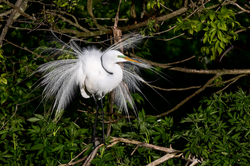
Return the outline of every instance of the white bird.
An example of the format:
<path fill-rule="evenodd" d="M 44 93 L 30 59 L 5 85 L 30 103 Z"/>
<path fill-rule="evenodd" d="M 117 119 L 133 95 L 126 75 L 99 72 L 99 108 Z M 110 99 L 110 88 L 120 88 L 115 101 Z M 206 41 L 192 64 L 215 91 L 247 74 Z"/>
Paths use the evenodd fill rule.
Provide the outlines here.
<path fill-rule="evenodd" d="M 97 106 L 96 117 L 98 116 L 98 105 L 96 99 L 101 100 L 101 109 L 102 107 L 102 99 L 105 95 L 113 90 L 115 91 L 114 103 L 128 115 L 129 114 L 128 107 L 128 102 L 136 114 L 136 111 L 131 93 L 137 91 L 141 92 L 140 87 L 139 89 L 140 82 L 146 82 L 143 78 L 139 76 L 139 69 L 143 68 L 146 69 L 155 70 L 150 65 L 136 59 L 132 59 L 126 56 L 118 50 L 121 46 L 126 49 L 132 46 L 136 42 L 144 38 L 138 34 L 134 36 L 129 35 L 121 40 L 123 41 L 113 45 L 103 52 L 93 47 L 89 47 L 81 49 L 75 42 L 75 40 L 71 40 L 69 45 L 68 45 L 57 38 L 59 43 L 65 46 L 65 49 L 50 48 L 45 50 L 52 52 L 59 50 L 66 54 L 70 54 L 76 57 L 76 59 L 72 59 L 56 60 L 40 65 L 37 72 L 44 72 L 43 79 L 39 86 L 45 86 L 43 93 L 45 101 L 53 96 L 55 98 L 53 108 L 57 114 L 66 108 L 75 93 L 80 93 L 76 91 L 79 87 L 82 97 L 86 98 L 93 97 Z M 118 62 L 123 62 L 123 66 L 119 66 Z M 95 137 L 95 130 L 94 128 L 92 139 Z M 103 115 L 103 109 L 102 111 L 102 117 Z M 96 120 L 95 121 L 95 127 L 96 125 Z M 104 139 L 104 132 L 103 137 Z"/>

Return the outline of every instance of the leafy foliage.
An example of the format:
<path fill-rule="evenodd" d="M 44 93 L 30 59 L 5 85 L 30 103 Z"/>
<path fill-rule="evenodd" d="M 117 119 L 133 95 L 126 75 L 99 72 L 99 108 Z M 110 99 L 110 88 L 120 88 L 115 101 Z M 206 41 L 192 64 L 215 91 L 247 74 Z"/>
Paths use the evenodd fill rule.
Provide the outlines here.
<path fill-rule="evenodd" d="M 206 160 L 206 165 L 247 165 L 250 161 L 250 155 L 249 151 L 250 143 L 249 144 L 250 136 L 250 95 L 247 96 L 245 92 L 240 89 L 237 93 L 226 93 L 218 95 L 214 94 L 211 98 L 206 98 L 201 101 L 205 107 L 200 106 L 197 110 L 195 108 L 194 113 L 190 114 L 186 118 L 182 120 L 182 123 L 186 123 L 191 124 L 186 131 L 184 131 L 182 135 L 188 142 L 185 150 L 187 157 L 190 153 L 201 157 Z"/>
<path fill-rule="evenodd" d="M 117 121 L 117 124 L 112 124 L 112 131 L 111 136 L 116 137 L 122 137 L 169 148 L 170 145 L 179 147 L 186 146 L 184 150 L 186 158 L 191 154 L 204 159 L 203 165 L 233 165 L 237 164 L 244 165 L 248 165 L 250 156 L 249 151 L 250 145 L 249 141 L 250 137 L 250 95 L 248 95 L 240 89 L 237 93 L 223 93 L 201 100 L 202 105 L 191 114 L 190 114 L 179 123 L 174 124 L 172 117 L 166 117 L 163 119 L 158 119 L 152 116 L 147 117 L 144 111 L 139 112 L 139 116 L 129 124 L 124 120 Z M 82 156 L 87 156 L 91 150 L 92 144 L 82 144 L 89 141 L 91 132 L 88 128 L 83 128 L 70 120 L 70 118 L 62 119 L 57 123 L 53 122 L 48 115 L 44 116 L 35 113 L 35 116 L 30 118 L 26 121 L 15 116 L 10 121 L 0 133 L 0 145 L 1 151 L 0 160 L 7 165 L 15 161 L 16 165 L 56 165 L 59 163 L 67 163 L 84 149 L 89 148 Z M 161 157 L 164 153 L 151 149 L 140 147 L 131 155 L 136 146 L 122 143 L 119 143 L 106 150 L 104 147 L 99 150 L 99 154 L 91 163 L 95 165 L 145 165 Z M 183 160 L 171 159 L 161 165 L 184 165 Z M 182 123 L 189 124 L 183 126 Z M 97 128 L 101 131 L 101 126 Z M 109 137 L 106 142 L 109 142 Z"/>
<path fill-rule="evenodd" d="M 0 49 L 0 149 L 0 165 L 57 165 L 67 163 L 76 156 L 84 149 L 90 148 L 78 158 L 86 157 L 93 148 L 90 140 L 94 118 L 92 109 L 84 108 L 80 114 L 76 110 L 81 108 L 78 100 L 74 100 L 69 109 L 60 120 L 52 121 L 50 109 L 50 100 L 43 108 L 41 99 L 42 89 L 32 90 L 40 75 L 31 75 L 38 65 L 48 61 L 51 57 L 39 53 L 35 48 L 48 46 L 46 37 L 52 35 L 48 33 L 49 29 L 53 29 L 59 38 L 67 42 L 69 38 L 81 35 L 80 39 L 85 39 L 84 48 L 90 41 L 103 49 L 108 46 L 103 42 L 109 35 L 100 30 L 98 26 L 104 27 L 112 31 L 110 27 L 114 26 L 113 19 L 116 15 L 119 0 L 93 1 L 93 13 L 98 23 L 97 25 L 87 11 L 87 0 L 60 0 L 44 1 L 29 1 L 28 8 L 22 12 L 35 17 L 37 21 L 30 20 L 22 15 L 18 19 L 14 18 L 12 26 L 9 26 L 8 32 Z M 142 100 L 142 95 L 132 94 L 140 110 L 138 119 L 133 120 L 129 123 L 123 119 L 115 119 L 118 121 L 112 124 L 112 131 L 111 136 L 122 137 L 165 147 L 171 146 L 175 149 L 184 150 L 186 157 L 190 154 L 195 155 L 204 159 L 203 165 L 249 165 L 249 97 L 241 90 L 235 93 L 225 93 L 202 100 L 202 105 L 192 113 L 184 107 L 179 109 L 177 114 L 172 117 L 165 117 L 158 119 L 152 116 L 146 116 L 146 111 L 151 111 Z M 159 0 L 136 1 L 128 0 L 120 4 L 119 18 L 120 18 L 118 26 L 131 32 L 130 25 L 135 26 L 138 31 L 146 35 L 154 35 L 159 32 L 161 39 L 169 39 L 176 35 L 169 29 L 175 23 L 175 32 L 182 30 L 189 37 L 203 42 L 198 42 L 194 40 L 186 42 L 180 38 L 167 42 L 160 42 L 156 40 L 145 42 L 140 51 L 135 55 L 157 62 L 167 63 L 186 58 L 185 56 L 202 54 L 208 56 L 212 60 L 218 59 L 229 46 L 236 40 L 243 38 L 246 44 L 248 35 L 240 35 L 237 31 L 244 28 L 240 25 L 249 26 L 249 16 L 237 13 L 233 5 L 222 6 L 221 2 L 210 1 L 211 5 L 219 4 L 220 11 L 214 8 L 198 10 L 194 14 L 190 3 L 187 12 L 178 14 L 179 16 L 161 22 L 155 18 L 167 15 L 183 7 L 183 1 Z M 136 146 L 129 144 L 119 143 L 106 150 L 102 147 L 91 164 L 96 165 L 145 165 L 165 155 L 165 153 L 146 148 Z M 196 76 L 174 74 L 174 83 L 180 87 L 187 86 L 188 82 L 183 79 L 186 77 L 194 77 L 194 83 L 198 84 Z M 8 13 L 12 7 L 6 4 L 0 4 L 1 20 L 4 24 L 0 25 L 1 31 L 7 19 Z M 186 161 L 179 159 L 171 159 L 160 165 L 185 165 Z M 170 101 L 171 106 L 165 103 L 160 105 L 160 111 L 166 111 L 166 107 L 172 107 L 175 102 Z M 185 63 L 193 68 L 200 68 L 200 63 L 191 61 Z M 158 102 L 158 98 L 148 95 L 150 102 Z M 97 124 L 97 136 L 101 137 L 101 125 Z M 59 56 L 58 59 L 73 58 L 69 55 Z M 247 56 L 239 58 L 248 65 Z M 104 108 L 108 110 L 108 97 L 106 97 Z M 172 100 L 171 94 L 166 94 L 166 100 Z M 214 82 L 221 82 L 223 77 L 218 77 Z M 181 109 L 190 113 L 187 118 Z M 92 106 L 91 101 L 85 101 L 87 106 Z M 181 124 L 175 121 L 184 117 Z M 132 10 L 135 18 L 131 19 Z M 216 62 L 208 61 L 209 65 Z M 144 21 L 148 22 L 140 27 Z M 195 2 L 198 9 L 200 5 Z M 111 138 L 106 138 L 108 143 Z M 168 71 L 168 75 L 172 73 Z"/>
<path fill-rule="evenodd" d="M 237 20 L 236 22 L 236 18 L 233 10 L 229 9 L 228 9 L 224 6 L 223 5 L 219 11 L 208 10 L 206 9 L 204 10 L 200 17 L 196 17 L 198 18 L 184 20 L 179 17 L 180 18 L 177 18 L 176 26 L 174 31 L 179 31 L 177 30 L 182 29 L 183 31 L 187 30 L 190 35 L 194 35 L 194 32 L 199 33 L 197 32 L 203 31 L 202 33 L 203 37 L 203 43 L 207 45 L 205 47 L 204 45 L 201 49 L 202 54 L 206 55 L 210 55 L 210 60 L 215 60 L 216 56 L 220 56 L 223 51 L 229 44 L 233 44 L 230 42 L 233 40 L 237 40 L 238 38 L 238 34 L 234 32 L 239 28 L 243 28 Z"/>
<path fill-rule="evenodd" d="M 28 121 L 32 122 L 27 125 L 26 121 L 17 117 L 10 119 L 10 121 L 0 133 L 1 135 L 0 147 L 2 152 L 0 159 L 4 164 L 11 165 L 14 160 L 16 165 L 57 165 L 59 160 L 61 162 L 66 162 L 72 159 L 76 155 L 84 148 L 91 146 L 92 145 L 84 145 L 82 144 L 89 134 L 88 129 L 81 128 L 76 124 L 70 121 L 70 119 L 64 119 L 63 123 L 59 123 L 57 124 L 50 119 L 50 116 L 43 116 L 39 114 L 35 114 L 35 117 L 29 118 Z M 25 130 L 25 125 L 29 127 Z"/>

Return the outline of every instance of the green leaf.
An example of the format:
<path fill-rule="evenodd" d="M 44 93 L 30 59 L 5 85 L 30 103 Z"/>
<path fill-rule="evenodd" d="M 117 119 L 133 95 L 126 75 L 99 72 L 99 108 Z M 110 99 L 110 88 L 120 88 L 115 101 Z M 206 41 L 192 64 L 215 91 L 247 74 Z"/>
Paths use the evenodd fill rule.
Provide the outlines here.
<path fill-rule="evenodd" d="M 226 38 L 222 38 L 222 41 L 225 43 L 229 43 L 229 42 Z"/>
<path fill-rule="evenodd" d="M 151 7 L 151 2 L 149 1 L 147 5 L 147 6 L 148 11 Z"/>
<path fill-rule="evenodd" d="M 218 29 L 225 31 L 228 31 L 225 21 L 221 21 L 218 25 Z"/>
<path fill-rule="evenodd" d="M 41 120 L 44 119 L 44 116 L 43 116 L 39 114 L 34 114 L 34 116 L 35 116 Z"/>
<path fill-rule="evenodd" d="M 33 83 L 30 81 L 26 83 L 26 84 L 29 89 L 32 88 Z"/>
<path fill-rule="evenodd" d="M 221 31 L 219 30 L 218 29 L 217 34 L 218 38 L 222 41 L 223 41 L 223 35 Z"/>
<path fill-rule="evenodd" d="M 209 27 L 207 27 L 202 30 L 207 31 L 209 30 Z"/>
<path fill-rule="evenodd" d="M 214 28 L 218 28 L 217 27 L 214 22 L 211 22 L 211 26 Z"/>
<path fill-rule="evenodd" d="M 112 154 L 113 153 L 108 153 L 103 156 L 103 160 L 108 161 L 115 159 L 114 158 Z"/>
<path fill-rule="evenodd" d="M 3 92 L 0 97 L 1 97 L 1 105 L 6 102 L 8 98 L 8 94 L 5 92 Z"/>
<path fill-rule="evenodd" d="M 208 38 L 207 34 L 206 36 L 205 34 L 203 41 L 204 45 L 205 44 Z"/>
<path fill-rule="evenodd" d="M 227 11 L 227 9 L 225 5 L 223 5 L 221 9 L 221 12 L 223 12 Z"/>
<path fill-rule="evenodd" d="M 202 15 L 200 18 L 201 22 L 205 21 L 206 19 L 205 15 Z"/>
<path fill-rule="evenodd" d="M 177 17 L 177 21 L 181 23 L 183 23 L 183 19 L 181 17 Z"/>
<path fill-rule="evenodd" d="M 1 130 L 0 133 L 0 135 L 8 132 L 8 130 Z"/>
<path fill-rule="evenodd" d="M 189 34 L 193 35 L 193 29 L 190 29 L 188 30 Z"/>
<path fill-rule="evenodd" d="M 7 83 L 7 79 L 6 78 L 0 77 L 0 83 L 8 84 Z"/>
<path fill-rule="evenodd" d="M 206 47 L 206 54 L 209 55 L 210 51 L 209 47 Z"/>
<path fill-rule="evenodd" d="M 27 121 L 32 122 L 36 122 L 40 120 L 41 119 L 34 117 L 30 117 L 32 118 L 27 119 Z"/>
<path fill-rule="evenodd" d="M 210 33 L 211 33 L 217 30 L 217 28 L 211 28 L 209 32 Z"/>
<path fill-rule="evenodd" d="M 160 10 L 160 2 L 158 0 L 157 5 Z"/>
<path fill-rule="evenodd" d="M 34 145 L 33 148 L 32 146 L 30 150 L 38 150 L 43 148 L 45 146 L 42 144 L 36 144 L 38 145 Z"/>
<path fill-rule="evenodd" d="M 225 49 L 225 44 L 222 42 L 220 42 L 220 47 L 223 49 Z"/>
<path fill-rule="evenodd" d="M 220 41 L 218 39 L 215 44 L 215 49 L 217 50 L 219 46 Z"/>
<path fill-rule="evenodd" d="M 246 139 L 249 134 L 250 132 L 250 128 L 245 135 L 245 137 Z"/>
<path fill-rule="evenodd" d="M 218 46 L 217 50 L 220 56 L 220 54 L 221 54 L 223 50 L 219 47 Z"/>
<path fill-rule="evenodd" d="M 211 44 L 213 40 L 216 33 L 216 31 L 212 32 L 212 33 L 210 37 L 209 43 Z"/>
<path fill-rule="evenodd" d="M 238 139 L 240 134 L 242 133 L 238 133 L 234 135 L 230 138 L 234 139 Z"/>
<path fill-rule="evenodd" d="M 215 17 L 215 12 L 211 11 L 209 13 L 209 17 L 211 21 L 213 21 Z"/>
<path fill-rule="evenodd" d="M 47 151 L 45 149 L 43 152 L 43 158 L 46 159 L 47 157 Z"/>
<path fill-rule="evenodd" d="M 145 119 L 150 122 L 155 122 L 157 118 L 153 116 L 150 116 Z"/>

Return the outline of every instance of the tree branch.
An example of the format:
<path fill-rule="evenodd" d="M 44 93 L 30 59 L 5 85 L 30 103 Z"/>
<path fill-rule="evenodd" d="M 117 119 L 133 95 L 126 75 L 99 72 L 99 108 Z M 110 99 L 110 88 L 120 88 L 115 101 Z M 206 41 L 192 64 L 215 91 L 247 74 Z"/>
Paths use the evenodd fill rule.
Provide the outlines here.
<path fill-rule="evenodd" d="M 155 150 L 161 151 L 166 153 L 168 153 L 159 159 L 147 165 L 148 166 L 158 165 L 159 164 L 172 158 L 177 158 L 181 157 L 181 159 L 183 159 L 187 161 L 191 162 L 191 165 L 198 162 L 199 163 L 201 163 L 201 161 L 195 158 L 195 156 L 191 158 L 191 156 L 188 157 L 190 158 L 185 158 L 183 155 L 182 151 L 173 149 L 170 145 L 170 148 L 162 147 L 156 145 L 145 143 L 139 141 L 122 138 L 114 137 L 110 137 L 112 138 L 110 142 L 113 142 L 106 147 L 110 147 L 118 143 L 118 142 L 122 142 L 128 144 L 132 144 L 137 145 L 135 149 L 139 148 L 137 147 L 142 147 L 149 148 Z"/>
<path fill-rule="evenodd" d="M 64 21 L 67 22 L 72 25 L 76 27 L 85 32 L 91 32 L 89 30 L 83 27 L 77 23 L 75 23 L 68 19 L 59 14 L 52 12 L 47 11 L 45 12 L 53 15 L 55 15 Z"/>
<path fill-rule="evenodd" d="M 15 9 L 14 9 L 8 19 L 5 25 L 5 26 L 2 31 L 0 38 L 0 47 L 2 46 L 3 40 L 4 39 L 6 35 L 10 25 L 12 24 L 13 20 L 14 17 L 17 12 Z M 22 1 L 23 0 L 17 0 L 15 6 L 18 7 L 21 5 Z"/>
<path fill-rule="evenodd" d="M 88 0 L 87 3 L 87 9 L 89 14 L 93 20 L 93 21 L 97 28 L 98 28 L 103 31 L 108 31 L 108 29 L 98 24 L 94 16 L 92 9 L 93 9 L 92 4 L 92 0 Z"/>
<path fill-rule="evenodd" d="M 147 165 L 145 166 L 155 166 L 160 164 L 166 161 L 175 157 L 177 153 L 173 153 L 169 154 L 169 153 L 160 158 L 154 161 Z"/>
<path fill-rule="evenodd" d="M 191 95 L 182 101 L 173 108 L 170 110 L 161 114 L 154 116 L 158 118 L 164 116 L 165 116 L 172 112 L 176 110 L 185 103 L 192 98 L 201 92 L 207 87 L 208 87 L 208 85 L 214 81 L 214 80 L 220 76 L 221 76 L 221 73 L 218 73 L 208 81 L 206 82 L 208 83 L 204 84 L 204 86 L 199 89 Z"/>
<path fill-rule="evenodd" d="M 173 12 L 166 15 L 160 16 L 155 18 L 155 19 L 157 22 L 160 21 L 165 21 L 174 17 L 182 14 L 186 12 L 187 10 L 187 8 L 185 7 L 182 8 L 177 10 Z M 147 25 L 148 21 L 147 19 L 146 21 L 131 25 L 124 27 L 119 27 L 119 29 L 121 29 L 123 31 L 127 31 L 139 28 Z"/>
<path fill-rule="evenodd" d="M 214 70 L 203 70 L 191 69 L 179 67 L 173 67 L 169 68 L 169 70 L 182 72 L 185 73 L 202 74 L 215 74 L 219 73 L 223 75 L 228 75 L 245 74 L 250 74 L 250 69 L 239 69 L 235 70 L 230 69 Z"/>
<path fill-rule="evenodd" d="M 175 88 L 167 89 L 159 87 L 145 83 L 147 85 L 155 89 L 158 89 L 164 91 L 183 91 L 187 90 L 196 89 L 200 88 L 202 86 L 194 86 L 183 88 Z M 242 74 L 242 75 L 237 76 L 228 80 L 212 84 L 207 87 L 211 87 L 224 84 L 234 81 L 235 79 L 239 80 L 238 79 L 244 76 L 246 76 L 246 74 Z"/>
<path fill-rule="evenodd" d="M 5 39 L 3 40 L 10 44 L 18 48 L 22 49 L 31 53 L 37 56 L 36 60 L 38 58 L 45 58 L 45 57 L 38 54 L 30 50 L 25 47 L 24 48 L 13 43 Z"/>
<path fill-rule="evenodd" d="M 241 6 L 234 2 L 228 0 L 227 2 L 230 4 L 231 4 L 237 7 L 244 12 L 250 13 L 250 11 L 243 8 Z"/>
<path fill-rule="evenodd" d="M 25 17 L 27 17 L 27 18 L 32 20 L 35 21 L 36 21 L 36 18 L 29 15 L 23 12 L 22 10 L 25 10 L 25 8 L 21 10 L 20 9 L 20 8 L 15 5 L 14 5 L 8 1 L 6 0 L 2 0 L 4 3 L 10 6 L 16 10 L 17 12 L 18 10 L 18 13 Z"/>
<path fill-rule="evenodd" d="M 5 12 L 1 13 L 0 12 L 0 17 L 6 16 L 10 14 L 12 14 L 10 13 L 14 10 L 12 9 Z"/>
<path fill-rule="evenodd" d="M 103 146 L 103 144 L 99 144 L 101 143 L 96 139 L 94 144 L 95 146 L 94 150 L 93 150 L 89 156 L 88 156 L 86 160 L 82 166 L 90 166 L 91 165 L 91 161 L 93 160 L 101 146 Z"/>

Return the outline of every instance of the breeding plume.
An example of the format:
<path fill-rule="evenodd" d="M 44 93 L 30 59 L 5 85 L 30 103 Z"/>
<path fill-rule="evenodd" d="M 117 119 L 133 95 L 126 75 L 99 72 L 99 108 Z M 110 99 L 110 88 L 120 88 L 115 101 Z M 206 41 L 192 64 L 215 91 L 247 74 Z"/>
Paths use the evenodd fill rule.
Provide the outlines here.
<path fill-rule="evenodd" d="M 138 34 L 133 36 L 129 35 L 123 38 L 121 42 L 115 44 L 103 51 L 101 51 L 94 47 L 81 48 L 75 43 L 76 39 L 70 41 L 69 45 L 63 42 L 59 39 L 57 39 L 60 44 L 66 48 L 64 49 L 51 48 L 44 50 L 51 52 L 60 51 L 63 53 L 73 55 L 75 59 L 56 60 L 43 64 L 38 68 L 38 72 L 43 72 L 44 74 L 40 86 L 44 86 L 43 96 L 45 100 L 54 97 L 54 101 L 53 110 L 55 110 L 57 114 L 64 110 L 71 101 L 72 97 L 80 91 L 82 97 L 87 98 L 93 97 L 97 106 L 96 117 L 98 116 L 98 105 L 96 99 L 101 100 L 101 109 L 102 107 L 102 99 L 105 95 L 113 90 L 115 94 L 114 101 L 115 105 L 127 114 L 128 114 L 128 103 L 136 113 L 136 111 L 131 93 L 137 91 L 141 92 L 139 86 L 141 82 L 145 82 L 143 78 L 139 74 L 139 69 L 147 69 L 154 70 L 151 66 L 139 60 L 129 58 L 119 51 L 117 50 L 122 47 L 125 49 L 132 47 L 135 43 L 144 37 Z M 93 132 L 93 139 L 95 136 L 95 129 Z M 120 66 L 118 63 L 120 62 L 124 63 Z M 102 116 L 103 114 L 103 108 L 102 110 Z"/>

